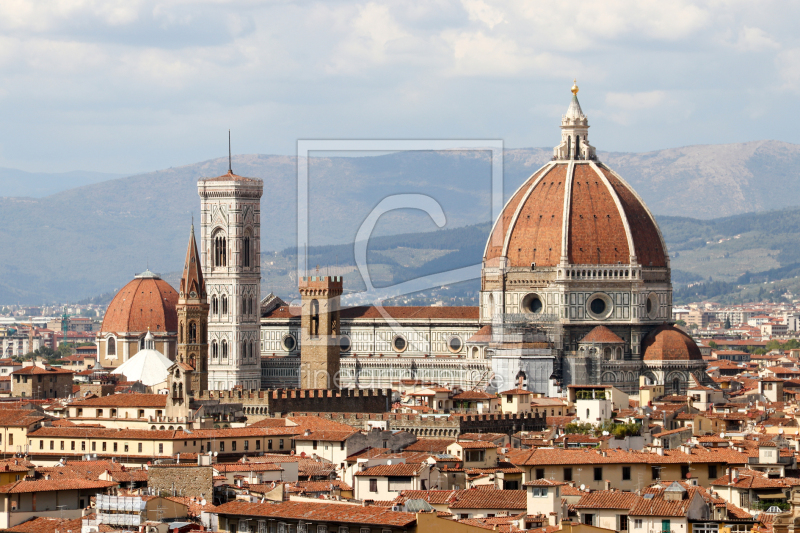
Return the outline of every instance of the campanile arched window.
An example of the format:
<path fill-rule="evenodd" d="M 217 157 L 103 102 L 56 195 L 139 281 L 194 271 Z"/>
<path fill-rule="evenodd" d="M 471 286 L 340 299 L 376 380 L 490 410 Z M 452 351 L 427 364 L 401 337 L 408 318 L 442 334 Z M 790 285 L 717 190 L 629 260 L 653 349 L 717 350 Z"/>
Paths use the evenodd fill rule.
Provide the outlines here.
<path fill-rule="evenodd" d="M 196 323 L 192 321 L 189 325 L 188 332 L 188 343 L 191 344 L 196 344 L 197 342 L 197 327 Z"/>
<path fill-rule="evenodd" d="M 227 267 L 227 240 L 224 234 L 221 231 L 216 233 L 212 240 L 213 240 L 214 267 Z"/>
<path fill-rule="evenodd" d="M 245 235 L 243 239 L 243 247 L 242 251 L 243 259 L 243 267 L 247 268 L 251 267 L 251 239 L 249 231 Z"/>
<path fill-rule="evenodd" d="M 227 315 L 228 313 L 228 300 L 226 295 L 222 295 L 221 298 L 221 314 L 223 315 Z"/>

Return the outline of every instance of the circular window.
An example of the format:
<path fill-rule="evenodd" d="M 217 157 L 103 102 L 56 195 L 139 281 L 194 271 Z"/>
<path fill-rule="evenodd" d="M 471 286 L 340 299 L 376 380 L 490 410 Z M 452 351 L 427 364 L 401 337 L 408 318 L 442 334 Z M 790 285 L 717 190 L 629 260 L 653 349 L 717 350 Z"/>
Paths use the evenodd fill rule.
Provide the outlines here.
<path fill-rule="evenodd" d="M 394 349 L 398 352 L 402 352 L 406 350 L 407 346 L 407 342 L 404 337 L 397 335 L 393 340 L 392 344 Z"/>
<path fill-rule="evenodd" d="M 288 334 L 283 337 L 282 342 L 282 347 L 285 351 L 290 352 L 294 350 L 296 346 L 296 341 L 292 334 Z"/>
<path fill-rule="evenodd" d="M 613 310 L 613 301 L 607 294 L 601 293 L 596 293 L 587 298 L 587 314 L 592 318 L 596 320 L 601 320 L 609 318 L 612 314 Z"/>
<path fill-rule="evenodd" d="M 450 351 L 454 353 L 460 352 L 463 346 L 463 343 L 460 337 L 456 336 L 449 339 L 448 346 Z"/>
<path fill-rule="evenodd" d="M 525 296 L 522 301 L 521 306 L 523 312 L 528 313 L 535 314 L 543 312 L 543 304 L 541 299 L 538 295 L 534 293 L 530 293 Z"/>
<path fill-rule="evenodd" d="M 646 303 L 646 313 L 648 317 L 652 320 L 656 319 L 659 311 L 658 296 L 654 293 L 649 293 Z"/>
<path fill-rule="evenodd" d="M 340 349 L 342 352 L 346 352 L 350 350 L 351 348 L 351 341 L 348 335 L 342 335 L 340 339 Z"/>

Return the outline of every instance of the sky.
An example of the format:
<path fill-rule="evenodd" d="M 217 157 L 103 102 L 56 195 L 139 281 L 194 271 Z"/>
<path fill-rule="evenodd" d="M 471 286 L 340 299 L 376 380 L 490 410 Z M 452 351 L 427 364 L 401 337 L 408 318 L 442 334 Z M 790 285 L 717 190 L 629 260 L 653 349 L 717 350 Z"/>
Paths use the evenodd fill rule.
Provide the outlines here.
<path fill-rule="evenodd" d="M 578 79 L 580 104 L 590 120 L 592 142 L 599 150 L 637 152 L 695 144 L 712 144 L 774 139 L 800 144 L 800 133 L 793 122 L 800 109 L 800 38 L 796 29 L 800 3 L 760 1 L 605 0 L 601 1 L 382 0 L 378 2 L 216 0 L 2 0 L 0 12 L 0 166 L 39 172 L 91 171 L 133 174 L 226 156 L 228 128 L 235 153 L 295 154 L 298 139 L 502 139 L 506 147 L 554 147 L 559 141 L 558 121 L 568 106 L 573 77 Z"/>

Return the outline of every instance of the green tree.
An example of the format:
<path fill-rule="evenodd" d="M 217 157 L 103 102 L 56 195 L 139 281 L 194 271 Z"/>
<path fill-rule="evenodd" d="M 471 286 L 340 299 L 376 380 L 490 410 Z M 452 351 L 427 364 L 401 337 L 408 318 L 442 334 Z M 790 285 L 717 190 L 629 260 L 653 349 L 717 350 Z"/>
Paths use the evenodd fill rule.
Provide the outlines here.
<path fill-rule="evenodd" d="M 789 351 L 788 350 L 800 348 L 800 341 L 799 343 L 797 339 L 790 339 L 785 343 L 781 345 L 781 349 L 785 351 Z"/>
<path fill-rule="evenodd" d="M 586 435 L 592 433 L 594 429 L 592 425 L 588 423 L 570 423 L 565 426 L 565 430 L 567 434 L 581 434 Z"/>
<path fill-rule="evenodd" d="M 731 326 L 730 318 L 728 317 L 727 316 L 725 320 L 724 327 L 725 329 L 729 329 L 733 326 Z"/>
<path fill-rule="evenodd" d="M 684 327 L 686 326 L 686 322 L 682 319 L 680 319 L 676 321 L 676 324 L 681 326 Z"/>
<path fill-rule="evenodd" d="M 770 341 L 769 341 L 766 346 L 766 352 L 772 351 L 775 350 L 780 350 L 781 348 L 781 344 L 778 340 L 774 339 Z"/>
<path fill-rule="evenodd" d="M 709 341 L 709 346 L 713 349 L 714 349 L 718 348 L 718 344 L 714 341 L 713 340 Z"/>

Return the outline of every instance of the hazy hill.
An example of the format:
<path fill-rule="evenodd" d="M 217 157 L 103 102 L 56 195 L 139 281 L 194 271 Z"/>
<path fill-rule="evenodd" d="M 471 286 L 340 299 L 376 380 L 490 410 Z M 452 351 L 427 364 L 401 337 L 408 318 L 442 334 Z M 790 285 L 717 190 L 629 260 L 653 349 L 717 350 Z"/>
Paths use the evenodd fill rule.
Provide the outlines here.
<path fill-rule="evenodd" d="M 0 303 L 21 301 L 33 303 L 88 297 L 121 286 L 149 262 L 151 269 L 168 273 L 179 269 L 185 251 L 191 215 L 199 212 L 196 179 L 223 174 L 228 162 L 223 158 L 84 186 L 41 198 L 0 197 L 0 244 L 4 253 L 0 262 Z M 309 161 L 309 219 L 311 245 L 351 243 L 360 224 L 381 199 L 391 194 L 414 193 L 429 195 L 443 207 L 449 228 L 490 221 L 490 152 L 408 152 L 369 157 L 314 158 Z M 800 146 L 771 141 L 733 145 L 696 146 L 639 154 L 603 153 L 599 156 L 633 185 L 656 214 L 700 218 L 709 218 L 800 204 L 792 192 L 800 187 Z M 262 203 L 262 250 L 280 250 L 295 244 L 297 186 L 295 157 L 252 155 L 234 157 L 235 172 L 264 179 L 265 191 Z M 505 152 L 504 187 L 506 196 L 551 156 L 551 149 L 516 149 Z M 427 214 L 408 208 L 382 216 L 374 234 L 380 235 L 437 230 Z M 441 250 L 417 254 L 406 268 L 435 268 L 428 262 L 448 262 Z M 480 261 L 480 247 L 458 247 L 467 263 Z M 384 251 L 385 261 L 402 263 L 407 254 Z M 396 276 L 387 265 L 376 270 L 387 282 Z M 335 257 L 318 256 L 322 265 L 341 262 Z M 767 268 L 782 266 L 781 259 L 774 258 Z M 263 261 L 277 263 L 268 254 Z"/>
<path fill-rule="evenodd" d="M 77 187 L 123 177 L 127 174 L 117 174 L 83 171 L 76 171 L 60 173 L 28 172 L 11 168 L 0 168 L 0 196 L 11 197 L 28 197 L 39 198 Z"/>

